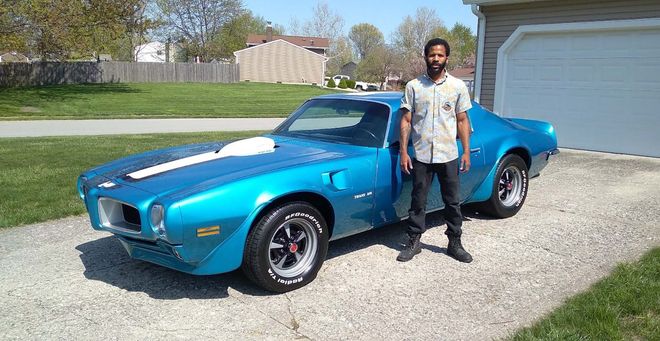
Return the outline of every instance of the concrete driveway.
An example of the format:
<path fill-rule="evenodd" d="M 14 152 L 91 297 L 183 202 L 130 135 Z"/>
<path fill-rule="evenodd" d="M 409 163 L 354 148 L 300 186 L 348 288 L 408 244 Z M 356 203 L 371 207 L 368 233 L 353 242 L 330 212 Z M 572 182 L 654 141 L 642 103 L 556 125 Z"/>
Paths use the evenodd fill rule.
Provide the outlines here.
<path fill-rule="evenodd" d="M 417 339 L 485 340 L 504 337 L 519 328 L 528 325 L 608 273 L 619 262 L 635 260 L 644 252 L 660 244 L 660 159 L 563 150 L 541 176 L 531 181 L 528 200 L 518 215 L 507 220 L 491 220 L 468 210 L 463 243 L 476 259 L 472 264 L 461 264 L 445 255 L 446 242 L 442 228 L 433 228 L 423 236 L 424 250 L 412 262 L 396 263 L 395 258 L 403 240 L 401 223 L 331 243 L 328 257 L 317 279 L 308 286 L 288 294 L 272 295 L 253 286 L 240 272 L 204 277 L 191 276 L 146 263 L 129 259 L 120 244 L 108 234 L 91 230 L 86 217 L 75 217 L 0 231 L 0 339 L 240 339 L 386 340 Z M 440 216 L 432 214 L 430 224 L 437 225 Z"/>

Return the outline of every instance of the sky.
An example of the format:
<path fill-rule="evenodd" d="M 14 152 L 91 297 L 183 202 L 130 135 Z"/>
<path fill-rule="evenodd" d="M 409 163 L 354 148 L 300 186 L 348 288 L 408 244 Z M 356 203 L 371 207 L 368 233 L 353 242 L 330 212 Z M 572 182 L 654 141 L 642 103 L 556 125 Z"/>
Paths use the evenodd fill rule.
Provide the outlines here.
<path fill-rule="evenodd" d="M 414 16 L 417 8 L 424 7 L 434 9 L 447 28 L 451 28 L 457 21 L 471 28 L 474 35 L 476 35 L 477 25 L 477 17 L 473 14 L 469 5 L 463 5 L 462 0 L 326 0 L 327 5 L 333 13 L 338 14 L 344 19 L 344 34 L 345 36 L 353 25 L 361 23 L 369 23 L 380 29 L 386 40 L 390 41 L 391 36 L 406 15 Z M 317 5 L 317 0 L 243 0 L 244 5 L 255 15 L 261 16 L 275 24 L 281 25 L 288 29 L 291 18 L 296 18 L 301 24 L 313 18 L 313 8 Z"/>

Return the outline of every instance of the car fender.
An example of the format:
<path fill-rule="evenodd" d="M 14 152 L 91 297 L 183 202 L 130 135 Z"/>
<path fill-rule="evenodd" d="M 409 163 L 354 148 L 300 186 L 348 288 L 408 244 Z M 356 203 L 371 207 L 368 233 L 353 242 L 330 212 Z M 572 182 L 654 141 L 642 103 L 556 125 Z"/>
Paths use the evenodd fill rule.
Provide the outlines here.
<path fill-rule="evenodd" d="M 241 265 L 246 239 L 252 227 L 271 203 L 289 195 L 303 192 L 310 193 L 325 197 L 319 190 L 313 190 L 319 186 L 310 181 L 300 182 L 301 177 L 289 177 L 287 181 L 274 182 L 266 180 L 268 176 L 245 179 L 237 183 L 230 184 L 232 188 L 223 188 L 217 191 L 217 195 L 233 206 L 231 212 L 212 221 L 210 217 L 203 223 L 197 222 L 197 226 L 186 225 L 185 230 L 184 242 L 187 248 L 195 251 L 191 256 L 191 261 L 199 261 L 199 268 L 196 272 L 200 271 L 206 274 L 231 271 L 237 268 Z M 190 222 L 192 216 L 198 212 L 211 210 L 217 201 L 201 192 L 202 201 L 197 202 L 204 207 L 196 207 L 194 212 L 188 213 L 188 218 L 182 220 Z M 207 225 L 220 225 L 220 234 L 199 238 L 196 231 L 196 227 L 203 227 Z M 242 188 L 260 188 L 260 190 L 247 194 Z M 185 211 L 185 206 L 181 209 Z"/>
<path fill-rule="evenodd" d="M 493 165 L 488 174 L 467 201 L 472 202 L 479 202 L 488 200 L 491 197 L 494 178 L 499 164 L 503 158 L 513 150 L 522 148 L 530 155 L 532 155 L 529 147 L 526 143 L 520 142 L 523 140 L 516 137 L 508 137 L 499 143 L 499 147 L 495 152 L 491 153 L 487 150 L 485 150 L 486 154 L 486 163 Z M 496 145 L 496 143 L 489 143 L 488 146 Z M 491 164 L 492 159 L 496 159 Z"/>

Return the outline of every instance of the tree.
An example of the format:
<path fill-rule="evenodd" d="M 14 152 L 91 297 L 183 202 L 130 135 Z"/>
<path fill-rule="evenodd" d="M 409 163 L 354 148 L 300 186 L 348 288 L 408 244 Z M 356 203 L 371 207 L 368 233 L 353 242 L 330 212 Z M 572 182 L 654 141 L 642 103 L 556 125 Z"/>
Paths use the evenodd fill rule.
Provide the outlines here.
<path fill-rule="evenodd" d="M 213 39 L 215 35 L 219 33 L 222 27 L 243 13 L 244 13 L 243 5 L 241 0 L 156 0 L 156 3 L 168 28 L 173 31 L 185 41 L 186 48 L 194 55 L 199 56 L 205 61 L 220 56 L 221 52 L 216 40 Z"/>
<path fill-rule="evenodd" d="M 348 36 L 356 50 L 356 53 L 360 59 L 364 59 L 375 49 L 385 44 L 383 35 L 379 29 L 373 25 L 366 23 L 362 23 L 353 26 L 350 31 Z"/>
<path fill-rule="evenodd" d="M 334 46 L 332 51 L 328 52 L 328 56 L 329 60 L 326 64 L 327 69 L 326 74 L 330 75 L 334 75 L 340 73 L 341 67 L 349 62 L 353 61 L 354 56 L 353 51 L 347 38 L 343 37 L 339 37 L 332 46 Z"/>
<path fill-rule="evenodd" d="M 41 56 L 46 59 L 64 59 L 93 56 L 102 51 L 106 51 L 116 46 L 117 42 L 130 27 L 128 19 L 135 15 L 136 11 L 142 6 L 142 0 L 94 1 L 64 0 L 26 0 L 22 1 L 2 0 L 0 12 L 0 21 L 3 27 L 0 33 L 0 45 L 8 45 L 24 48 L 28 54 Z"/>
<path fill-rule="evenodd" d="M 327 38 L 332 42 L 337 40 L 342 34 L 344 26 L 344 20 L 340 15 L 331 11 L 328 5 L 325 1 L 319 1 L 315 7 L 313 12 L 314 14 L 312 18 L 302 24 L 295 18 L 292 18 L 290 22 L 290 29 L 293 34 Z"/>
<path fill-rule="evenodd" d="M 406 16 L 393 35 L 393 43 L 400 50 L 400 54 L 403 62 L 400 69 L 403 79 L 409 80 L 414 78 L 425 71 L 426 67 L 424 59 L 424 47 L 427 41 L 434 37 L 445 35 L 447 31 L 443 24 L 442 20 L 437 16 L 435 10 L 423 7 L 417 9 L 415 17 Z"/>
<path fill-rule="evenodd" d="M 325 38 L 329 38 L 329 47 L 325 54 L 329 58 L 326 73 L 331 75 L 337 73 L 342 65 L 352 60 L 352 54 L 349 60 L 348 56 L 351 52 L 350 43 L 342 34 L 344 26 L 344 20 L 339 14 L 332 12 L 325 1 L 319 1 L 314 9 L 314 14 L 311 19 L 301 24 L 296 18 L 292 18 L 289 24 L 289 29 L 293 34 Z"/>
<path fill-rule="evenodd" d="M 222 27 L 219 33 L 214 38 L 213 42 L 219 46 L 219 57 L 224 58 L 233 58 L 233 52 L 245 48 L 248 34 L 266 34 L 267 21 L 262 16 L 255 16 L 248 10 L 234 18 Z M 281 35 L 284 30 L 282 26 L 278 25 L 273 25 L 273 35 Z"/>
<path fill-rule="evenodd" d="M 447 40 L 451 48 L 450 63 L 452 68 L 465 66 L 476 53 L 476 45 L 477 43 L 476 38 L 469 27 L 460 23 L 456 23 L 448 33 Z"/>
<path fill-rule="evenodd" d="M 356 72 L 359 79 L 368 82 L 380 83 L 382 88 L 383 84 L 387 82 L 389 76 L 399 67 L 398 62 L 400 59 L 398 52 L 394 47 L 383 44 L 373 49 L 371 53 L 365 58 L 360 61 Z"/>

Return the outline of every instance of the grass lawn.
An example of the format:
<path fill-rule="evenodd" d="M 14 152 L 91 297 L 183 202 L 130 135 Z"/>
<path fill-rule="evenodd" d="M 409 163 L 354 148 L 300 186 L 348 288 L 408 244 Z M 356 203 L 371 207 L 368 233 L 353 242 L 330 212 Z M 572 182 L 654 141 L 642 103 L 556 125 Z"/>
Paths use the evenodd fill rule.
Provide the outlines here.
<path fill-rule="evenodd" d="M 306 99 L 317 95 L 338 92 L 313 86 L 257 83 L 243 83 L 230 84 L 208 83 L 137 83 L 65 85 L 18 88 L 0 88 L 0 120 L 69 119 L 149 118 L 190 118 L 213 117 L 286 117 Z"/>
<path fill-rule="evenodd" d="M 84 205 L 78 197 L 76 189 L 76 181 L 79 174 L 89 168 L 123 156 L 157 148 L 184 144 L 256 136 L 257 132 L 215 132 L 207 133 L 129 135 L 30 138 L 0 138 L 0 224 L 0 228 L 32 223 L 85 213 Z"/>
<path fill-rule="evenodd" d="M 612 274 L 594 285 L 586 292 L 569 299 L 565 304 L 531 327 L 519 331 L 510 340 L 520 341 L 529 340 L 660 340 L 660 247 L 649 251 L 639 262 L 619 265 Z"/>

